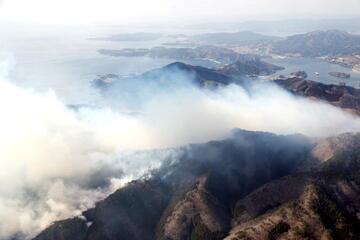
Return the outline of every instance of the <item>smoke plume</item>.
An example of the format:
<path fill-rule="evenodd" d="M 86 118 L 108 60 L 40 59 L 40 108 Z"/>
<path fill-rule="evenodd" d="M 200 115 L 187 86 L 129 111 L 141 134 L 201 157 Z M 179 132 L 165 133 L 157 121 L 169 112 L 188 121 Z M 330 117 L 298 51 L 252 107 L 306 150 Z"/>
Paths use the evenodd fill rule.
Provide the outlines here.
<path fill-rule="evenodd" d="M 212 91 L 202 90 L 191 84 L 191 76 L 178 72 L 173 72 L 179 81 L 172 82 L 170 88 L 162 83 L 152 83 L 130 84 L 125 88 L 113 87 L 119 97 L 112 101 L 120 104 L 102 108 L 80 107 L 76 110 L 69 108 L 61 102 L 53 91 L 41 93 L 15 86 L 9 82 L 5 71 L 9 66 L 2 64 L 0 74 L 0 133 L 0 220 L 0 239 L 6 239 L 17 234 L 30 238 L 54 221 L 77 215 L 131 180 L 142 176 L 152 169 L 159 167 L 163 159 L 176 158 L 177 154 L 176 147 L 192 143 L 199 143 L 211 140 L 226 138 L 235 127 L 248 130 L 267 131 L 281 134 L 300 133 L 311 136 L 322 137 L 360 129 L 360 122 L 358 118 L 326 104 L 295 97 L 271 84 L 262 83 L 256 84 L 248 89 L 233 85 Z"/>

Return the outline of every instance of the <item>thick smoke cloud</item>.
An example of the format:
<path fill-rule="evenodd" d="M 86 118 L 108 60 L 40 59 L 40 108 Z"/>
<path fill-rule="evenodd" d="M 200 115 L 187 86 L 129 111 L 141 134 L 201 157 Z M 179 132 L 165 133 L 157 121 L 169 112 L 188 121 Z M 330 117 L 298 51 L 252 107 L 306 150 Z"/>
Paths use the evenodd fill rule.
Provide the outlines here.
<path fill-rule="evenodd" d="M 189 83 L 191 77 L 179 72 L 173 72 L 179 81 L 164 87 L 165 78 L 157 84 L 129 84 L 126 90 L 126 98 L 121 99 L 125 92 L 118 92 L 120 105 L 113 108 L 94 108 L 84 107 L 74 110 L 64 105 L 53 92 L 39 93 L 14 86 L 6 78 L 6 64 L 2 64 L 0 82 L 0 108 L 1 112 L 0 125 L 0 182 L 0 239 L 6 239 L 19 232 L 29 238 L 47 226 L 53 221 L 77 215 L 129 181 L 140 177 L 161 164 L 162 160 L 172 158 L 176 159 L 177 152 L 173 147 L 224 138 L 235 128 L 273 132 L 281 134 L 302 133 L 311 136 L 325 136 L 348 131 L 358 131 L 360 127 L 360 119 L 328 105 L 294 97 L 272 84 L 260 84 L 252 86 L 249 91 L 234 85 L 214 91 L 201 90 Z M 143 98 L 134 104 L 133 93 L 138 95 L 141 89 Z M 136 109 L 135 113 L 128 109 Z"/>

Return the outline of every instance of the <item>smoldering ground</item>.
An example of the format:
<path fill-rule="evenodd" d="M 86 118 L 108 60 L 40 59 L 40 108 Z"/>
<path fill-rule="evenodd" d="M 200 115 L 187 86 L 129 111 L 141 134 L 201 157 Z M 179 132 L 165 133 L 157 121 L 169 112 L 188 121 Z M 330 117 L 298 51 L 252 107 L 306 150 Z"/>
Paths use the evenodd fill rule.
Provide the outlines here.
<path fill-rule="evenodd" d="M 141 177 L 151 170 L 160 166 L 165 159 L 177 159 L 177 146 L 226 138 L 235 127 L 248 130 L 267 131 L 281 134 L 300 133 L 311 136 L 327 136 L 360 129 L 360 122 L 358 118 L 326 104 L 294 97 L 272 84 L 256 84 L 245 91 L 241 86 L 232 85 L 212 91 L 200 89 L 191 83 L 192 76 L 178 71 L 171 72 L 171 82 L 166 74 L 157 82 L 148 82 L 142 79 L 136 82 L 127 82 L 121 83 L 112 89 L 111 101 L 115 104 L 98 108 L 80 107 L 75 110 L 70 109 L 59 100 L 53 91 L 42 93 L 16 87 L 7 79 L 6 71 L 1 71 L 3 76 L 0 82 L 0 107 L 1 111 L 0 126 L 0 182 L 0 219 L 0 239 L 6 239 L 20 232 L 28 239 L 53 221 L 80 214 L 82 210 L 86 209 L 129 181 Z"/>

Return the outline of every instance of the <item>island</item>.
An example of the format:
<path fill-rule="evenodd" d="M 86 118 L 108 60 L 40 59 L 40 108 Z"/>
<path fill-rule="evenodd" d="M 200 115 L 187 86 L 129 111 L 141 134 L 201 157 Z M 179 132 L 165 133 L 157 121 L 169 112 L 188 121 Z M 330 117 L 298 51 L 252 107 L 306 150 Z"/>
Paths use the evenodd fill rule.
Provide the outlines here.
<path fill-rule="evenodd" d="M 350 74 L 341 72 L 329 72 L 329 75 L 334 77 L 346 79 L 348 79 L 352 76 Z"/>

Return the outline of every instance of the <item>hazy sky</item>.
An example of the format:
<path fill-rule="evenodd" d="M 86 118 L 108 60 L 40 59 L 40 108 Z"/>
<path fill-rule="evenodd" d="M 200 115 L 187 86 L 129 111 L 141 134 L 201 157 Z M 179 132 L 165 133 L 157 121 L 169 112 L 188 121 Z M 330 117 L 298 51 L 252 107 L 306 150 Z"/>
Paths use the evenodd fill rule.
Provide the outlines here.
<path fill-rule="evenodd" d="M 60 24 L 107 23 L 128 24 L 140 23 L 175 22 L 204 21 L 212 21 L 245 20 L 277 18 L 298 18 L 311 17 L 315 18 L 332 17 L 342 17 L 359 15 L 360 11 L 360 0 L 0 0 L 1 4 L 0 20 L 33 23 Z"/>

